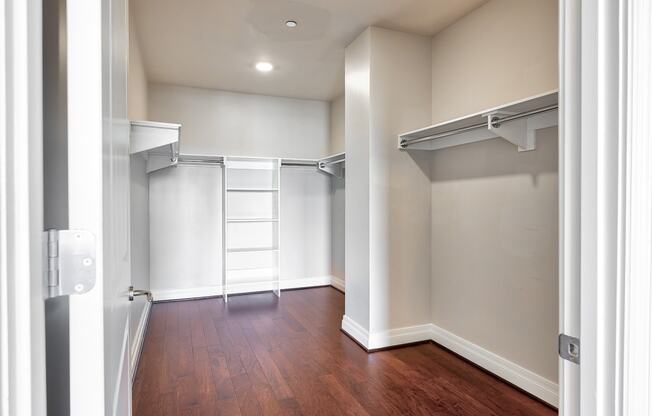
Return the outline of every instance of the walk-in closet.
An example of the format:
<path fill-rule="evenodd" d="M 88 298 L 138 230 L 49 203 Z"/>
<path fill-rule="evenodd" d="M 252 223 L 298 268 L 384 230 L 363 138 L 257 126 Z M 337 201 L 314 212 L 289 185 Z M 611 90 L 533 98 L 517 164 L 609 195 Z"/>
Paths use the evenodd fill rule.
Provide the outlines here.
<path fill-rule="evenodd" d="M 129 0 L 128 99 L 130 203 L 129 257 L 134 299 L 129 309 L 133 415 L 196 412 L 235 414 L 366 414 L 555 415 L 559 406 L 560 156 L 559 9 L 557 0 L 471 0 L 334 2 L 323 0 Z"/>

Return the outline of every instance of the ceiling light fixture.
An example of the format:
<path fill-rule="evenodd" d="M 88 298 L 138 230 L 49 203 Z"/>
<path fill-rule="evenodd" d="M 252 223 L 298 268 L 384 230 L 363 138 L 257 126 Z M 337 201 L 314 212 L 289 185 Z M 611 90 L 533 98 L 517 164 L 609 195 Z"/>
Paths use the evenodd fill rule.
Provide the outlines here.
<path fill-rule="evenodd" d="M 255 66 L 258 71 L 263 72 L 268 72 L 272 71 L 274 67 L 271 63 L 267 62 L 258 62 Z"/>
<path fill-rule="evenodd" d="M 285 25 L 289 28 L 294 28 L 298 26 L 298 23 L 296 21 L 292 20 L 287 20 L 285 23 Z"/>

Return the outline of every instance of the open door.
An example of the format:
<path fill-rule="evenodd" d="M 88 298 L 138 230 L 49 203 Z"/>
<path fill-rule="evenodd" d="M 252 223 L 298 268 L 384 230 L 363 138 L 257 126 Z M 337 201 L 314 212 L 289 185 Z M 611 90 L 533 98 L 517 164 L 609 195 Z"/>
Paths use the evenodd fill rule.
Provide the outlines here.
<path fill-rule="evenodd" d="M 51 36 L 44 36 L 44 107 L 45 227 L 62 230 L 49 233 L 50 243 L 59 248 L 62 288 L 50 291 L 50 297 L 46 302 L 46 333 L 48 380 L 48 408 L 50 414 L 91 415 L 130 415 L 131 379 L 129 375 L 129 288 L 131 284 L 129 234 L 129 123 L 127 119 L 127 0 L 68 0 L 44 2 L 44 29 Z M 76 269 L 74 275 L 66 276 L 63 269 L 68 243 L 72 249 L 72 256 L 83 254 L 78 263 L 87 268 L 87 272 Z"/>
<path fill-rule="evenodd" d="M 131 285 L 129 241 L 129 123 L 127 119 L 127 0 L 69 0 L 67 4 L 68 120 L 68 172 L 69 228 L 87 230 L 95 235 L 97 243 L 97 276 L 95 288 L 88 293 L 70 298 L 70 376 L 71 415 L 130 415 L 129 338 L 129 289 Z"/>

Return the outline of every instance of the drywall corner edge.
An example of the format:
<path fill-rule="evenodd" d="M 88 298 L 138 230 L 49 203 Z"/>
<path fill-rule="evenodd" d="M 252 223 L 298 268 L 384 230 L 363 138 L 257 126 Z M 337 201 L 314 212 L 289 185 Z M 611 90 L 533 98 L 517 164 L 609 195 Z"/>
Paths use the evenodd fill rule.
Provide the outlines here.
<path fill-rule="evenodd" d="M 367 350 L 369 350 L 369 332 L 359 324 L 352 319 L 348 315 L 343 315 L 341 329 L 363 347 Z"/>

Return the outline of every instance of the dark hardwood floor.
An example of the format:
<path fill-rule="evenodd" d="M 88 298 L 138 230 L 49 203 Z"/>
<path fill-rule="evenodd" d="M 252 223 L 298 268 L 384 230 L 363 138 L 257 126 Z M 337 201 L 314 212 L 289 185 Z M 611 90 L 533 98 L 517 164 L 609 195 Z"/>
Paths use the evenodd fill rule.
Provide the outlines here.
<path fill-rule="evenodd" d="M 230 297 L 227 307 L 221 298 L 154 304 L 133 391 L 134 416 L 157 415 L 375 415 L 528 415 L 555 415 L 555 411 L 434 344 L 424 344 L 368 354 L 339 330 L 344 309 L 344 295 L 331 287 L 282 292 L 280 302 L 270 293 Z"/>

